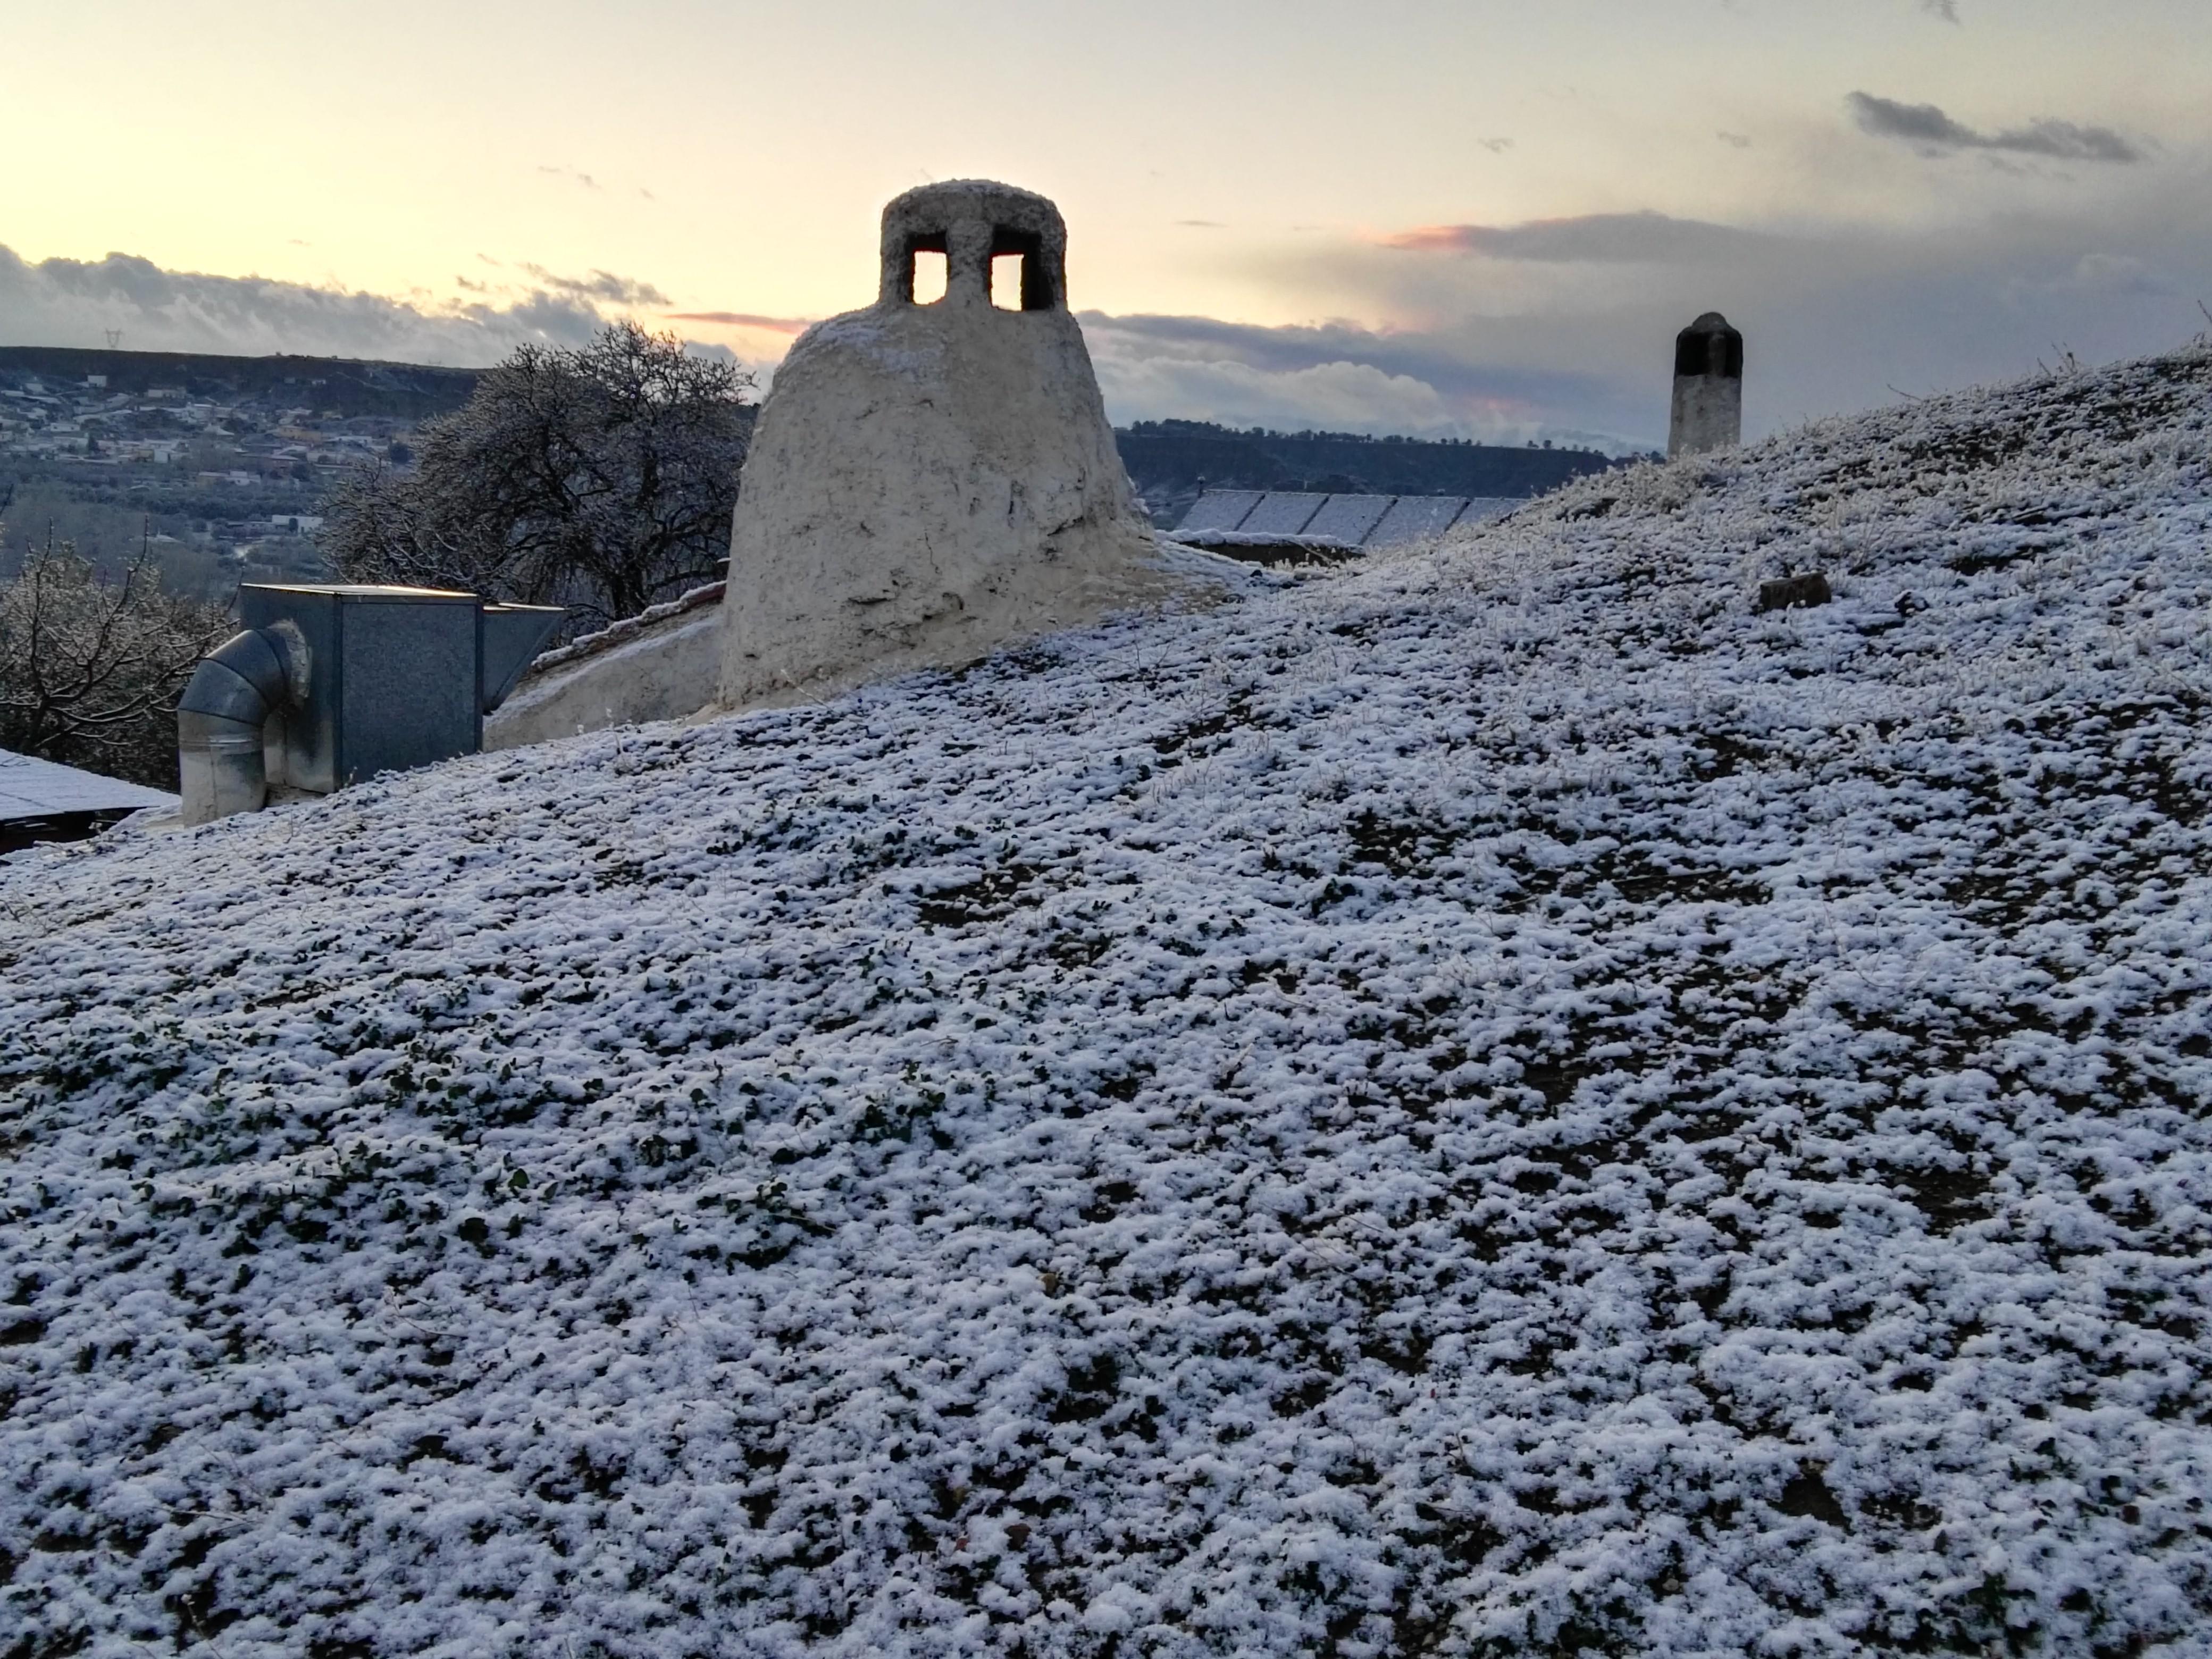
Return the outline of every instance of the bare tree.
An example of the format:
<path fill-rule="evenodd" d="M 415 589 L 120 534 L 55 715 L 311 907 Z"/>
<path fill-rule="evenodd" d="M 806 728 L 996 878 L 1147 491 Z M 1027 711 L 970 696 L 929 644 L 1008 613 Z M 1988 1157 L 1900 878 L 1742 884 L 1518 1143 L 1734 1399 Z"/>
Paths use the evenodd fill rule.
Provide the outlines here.
<path fill-rule="evenodd" d="M 69 544 L 52 543 L 30 555 L 19 574 L 0 585 L 0 747 L 172 791 L 177 787 L 175 702 L 194 665 L 231 627 L 218 607 L 163 592 L 151 556 L 143 550 L 118 581 L 106 581 Z"/>
<path fill-rule="evenodd" d="M 629 616 L 717 575 L 727 555 L 731 515 L 750 425 L 750 375 L 731 362 L 689 356 L 673 336 L 655 336 L 626 321 L 611 326 L 588 347 L 568 351 L 527 345 L 483 376 L 465 408 L 423 427 L 411 476 L 378 462 L 351 475 L 327 502 L 320 545 L 345 579 L 462 587 L 507 600 L 569 605 L 574 632 Z"/>

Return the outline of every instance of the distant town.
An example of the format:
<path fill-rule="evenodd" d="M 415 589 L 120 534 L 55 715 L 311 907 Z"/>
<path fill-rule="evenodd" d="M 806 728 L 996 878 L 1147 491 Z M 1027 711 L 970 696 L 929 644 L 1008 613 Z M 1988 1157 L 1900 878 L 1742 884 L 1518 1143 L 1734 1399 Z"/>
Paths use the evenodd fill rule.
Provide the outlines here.
<path fill-rule="evenodd" d="M 30 549 L 51 539 L 70 542 L 99 565 L 114 569 L 146 550 L 173 591 L 222 599 L 241 580 L 276 580 L 322 574 L 313 539 L 320 504 L 348 470 L 368 462 L 407 466 L 420 421 L 463 405 L 477 379 L 470 371 L 291 357 L 253 358 L 41 348 L 0 348 L 0 498 L 6 501 L 0 577 L 13 573 Z"/>

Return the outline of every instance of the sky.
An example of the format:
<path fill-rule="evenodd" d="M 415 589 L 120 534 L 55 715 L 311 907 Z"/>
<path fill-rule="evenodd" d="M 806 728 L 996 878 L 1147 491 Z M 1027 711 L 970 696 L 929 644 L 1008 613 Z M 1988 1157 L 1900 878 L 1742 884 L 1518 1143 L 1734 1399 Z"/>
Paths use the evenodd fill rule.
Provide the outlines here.
<path fill-rule="evenodd" d="M 2194 0 L 822 0 L 807 6 L 700 0 L 385 0 L 371 9 L 246 0 L 8 0 L 0 120 L 0 343 L 307 353 L 488 364 L 526 339 L 574 343 L 618 315 L 738 355 L 763 378 L 805 324 L 873 299 L 877 216 L 891 195 L 933 179 L 993 177 L 1052 196 L 1070 223 L 1069 282 L 1112 416 L 1646 448 L 1663 443 L 1674 331 L 1717 308 L 1747 335 L 1747 435 L 1936 390 L 2177 347 L 2212 321 L 2212 30 Z"/>

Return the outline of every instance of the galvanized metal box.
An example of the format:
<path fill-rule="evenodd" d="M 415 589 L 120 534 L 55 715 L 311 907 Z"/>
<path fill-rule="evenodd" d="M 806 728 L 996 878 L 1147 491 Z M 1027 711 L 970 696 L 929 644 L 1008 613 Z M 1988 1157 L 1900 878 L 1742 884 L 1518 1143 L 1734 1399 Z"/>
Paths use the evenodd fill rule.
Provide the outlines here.
<path fill-rule="evenodd" d="M 357 585 L 244 585 L 240 591 L 240 620 L 247 629 L 295 629 L 305 647 L 307 682 L 295 707 L 273 714 L 264 731 L 269 782 L 325 793 L 375 775 L 475 752 L 481 747 L 483 688 L 481 602 L 475 594 L 410 587 Z"/>

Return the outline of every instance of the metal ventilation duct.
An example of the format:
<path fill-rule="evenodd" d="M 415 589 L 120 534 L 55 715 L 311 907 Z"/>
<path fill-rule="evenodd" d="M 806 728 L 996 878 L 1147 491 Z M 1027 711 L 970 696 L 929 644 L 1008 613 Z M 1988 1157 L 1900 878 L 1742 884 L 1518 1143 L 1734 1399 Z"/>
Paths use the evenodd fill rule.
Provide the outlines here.
<path fill-rule="evenodd" d="M 487 604 L 473 594 L 421 588 L 352 585 L 246 585 L 239 592 L 243 630 L 201 661 L 179 703 L 179 741 L 185 822 L 194 824 L 263 805 L 272 784 L 324 793 L 385 771 L 426 764 L 480 749 L 483 717 L 500 705 L 565 612 L 559 608 Z"/>

